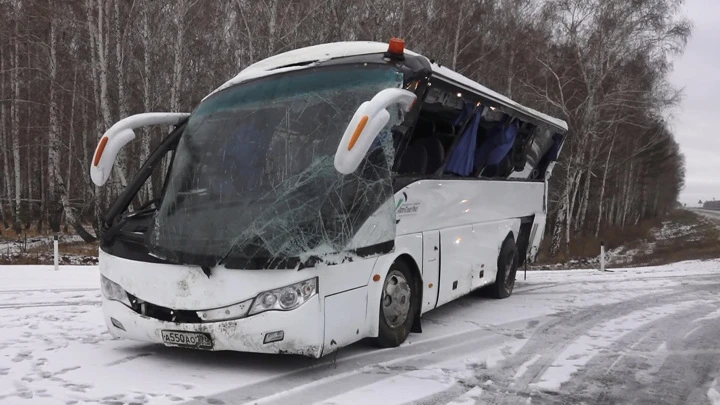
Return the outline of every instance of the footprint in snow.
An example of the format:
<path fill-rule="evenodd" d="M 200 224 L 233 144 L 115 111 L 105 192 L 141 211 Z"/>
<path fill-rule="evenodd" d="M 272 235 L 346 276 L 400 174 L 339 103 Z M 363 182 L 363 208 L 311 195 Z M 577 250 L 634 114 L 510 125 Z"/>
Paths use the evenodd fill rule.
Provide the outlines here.
<path fill-rule="evenodd" d="M 20 362 L 24 360 L 28 360 L 32 359 L 32 356 L 30 351 L 22 351 L 17 354 L 12 360 L 14 362 Z"/>

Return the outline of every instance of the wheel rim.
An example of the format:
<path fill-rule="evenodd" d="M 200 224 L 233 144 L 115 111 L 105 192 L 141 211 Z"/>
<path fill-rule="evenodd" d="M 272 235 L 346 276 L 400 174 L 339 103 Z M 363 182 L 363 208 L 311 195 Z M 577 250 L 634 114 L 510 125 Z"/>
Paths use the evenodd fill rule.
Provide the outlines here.
<path fill-rule="evenodd" d="M 513 290 L 515 279 L 515 271 L 514 267 L 515 261 L 515 257 L 514 253 L 509 253 L 507 259 L 505 267 L 505 276 L 504 285 L 507 292 L 511 292 Z"/>
<path fill-rule="evenodd" d="M 383 311 L 383 315 L 386 322 L 390 327 L 394 328 L 404 324 L 408 317 L 410 308 L 411 296 L 411 291 L 410 286 L 405 276 L 400 272 L 396 270 L 391 270 L 386 278 L 383 289 L 382 307 Z"/>

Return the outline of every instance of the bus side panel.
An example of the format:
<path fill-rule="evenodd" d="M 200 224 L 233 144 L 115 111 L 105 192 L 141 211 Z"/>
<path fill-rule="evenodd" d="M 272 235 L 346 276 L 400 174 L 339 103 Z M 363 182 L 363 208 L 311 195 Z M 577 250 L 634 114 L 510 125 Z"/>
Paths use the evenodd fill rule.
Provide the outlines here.
<path fill-rule="evenodd" d="M 534 220 L 531 230 L 529 247 L 528 249 L 527 256 L 530 260 L 530 262 L 535 262 L 543 239 L 546 222 L 546 214 L 536 214 Z"/>
<path fill-rule="evenodd" d="M 396 193 L 397 215 L 396 235 L 403 235 L 497 221 L 513 218 L 525 217 L 544 212 L 545 186 L 544 182 L 499 181 L 491 180 L 455 180 L 436 179 L 415 181 Z"/>
<path fill-rule="evenodd" d="M 464 295 L 471 291 L 474 277 L 477 277 L 483 263 L 487 264 L 487 259 L 494 250 L 494 246 L 483 246 L 479 233 L 473 232 L 473 226 L 466 226 L 444 229 L 440 230 L 440 252 L 441 258 L 438 306 Z"/>
<path fill-rule="evenodd" d="M 503 243 L 508 235 L 512 233 L 514 240 L 517 241 L 521 220 L 518 218 L 512 218 L 506 220 L 473 225 L 473 231 L 479 235 L 479 246 L 477 250 L 477 255 L 483 255 L 481 269 L 482 273 L 482 277 L 477 277 L 473 279 L 474 284 L 472 289 L 476 289 L 494 283 L 497 277 L 497 262 Z"/>
<path fill-rule="evenodd" d="M 458 298 L 473 290 L 492 283 L 496 280 L 497 268 L 497 261 L 501 246 L 507 235 L 511 233 L 517 237 L 521 219 L 515 218 L 478 224 L 467 227 L 461 227 L 441 230 L 441 264 L 438 306 Z"/>
<path fill-rule="evenodd" d="M 364 337 L 360 332 L 364 330 L 367 308 L 367 302 L 368 296 L 367 291 L 367 287 L 356 288 L 356 289 L 339 293 L 325 298 L 324 302 L 325 308 L 325 327 L 323 353 L 325 355 L 336 350 L 340 347 L 348 345 Z"/>
<path fill-rule="evenodd" d="M 438 231 L 423 232 L 423 254 L 422 258 L 423 298 L 421 309 L 422 314 L 436 307 L 438 296 L 440 269 L 440 243 Z"/>

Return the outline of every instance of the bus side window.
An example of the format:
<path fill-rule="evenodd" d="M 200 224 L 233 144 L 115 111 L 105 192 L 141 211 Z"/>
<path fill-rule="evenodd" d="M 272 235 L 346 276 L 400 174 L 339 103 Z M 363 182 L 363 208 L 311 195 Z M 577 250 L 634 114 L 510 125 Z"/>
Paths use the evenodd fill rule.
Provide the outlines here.
<path fill-rule="evenodd" d="M 401 157 L 398 167 L 398 175 L 412 175 L 422 177 L 430 177 L 436 175 L 448 158 L 448 153 L 457 136 L 455 123 L 457 118 L 465 112 L 466 105 L 462 98 L 457 97 L 457 92 L 451 92 L 432 88 L 431 92 L 427 97 L 420 113 L 416 124 L 407 146 Z"/>

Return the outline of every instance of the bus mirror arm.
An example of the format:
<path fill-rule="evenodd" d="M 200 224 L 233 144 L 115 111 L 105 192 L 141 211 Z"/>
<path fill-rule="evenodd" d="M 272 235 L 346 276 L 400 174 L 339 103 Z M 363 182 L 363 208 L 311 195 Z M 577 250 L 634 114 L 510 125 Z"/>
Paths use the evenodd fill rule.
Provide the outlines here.
<path fill-rule="evenodd" d="M 124 146 L 135 138 L 135 132 L 132 130 L 143 127 L 158 125 L 176 125 L 189 116 L 189 113 L 145 113 L 130 116 L 119 121 L 104 133 L 97 146 L 90 167 L 90 175 L 92 180 L 95 185 L 100 186 L 104 185 L 107 181 L 111 173 L 117 155 Z"/>
<path fill-rule="evenodd" d="M 390 118 L 390 113 L 386 110 L 389 106 L 397 104 L 403 111 L 408 112 L 412 107 L 417 97 L 414 93 L 407 90 L 396 88 L 388 88 L 377 93 L 372 99 L 361 104 L 348 125 L 338 146 L 334 160 L 334 165 L 337 171 L 342 174 L 349 174 L 355 171 L 378 135 L 387 124 Z"/>

